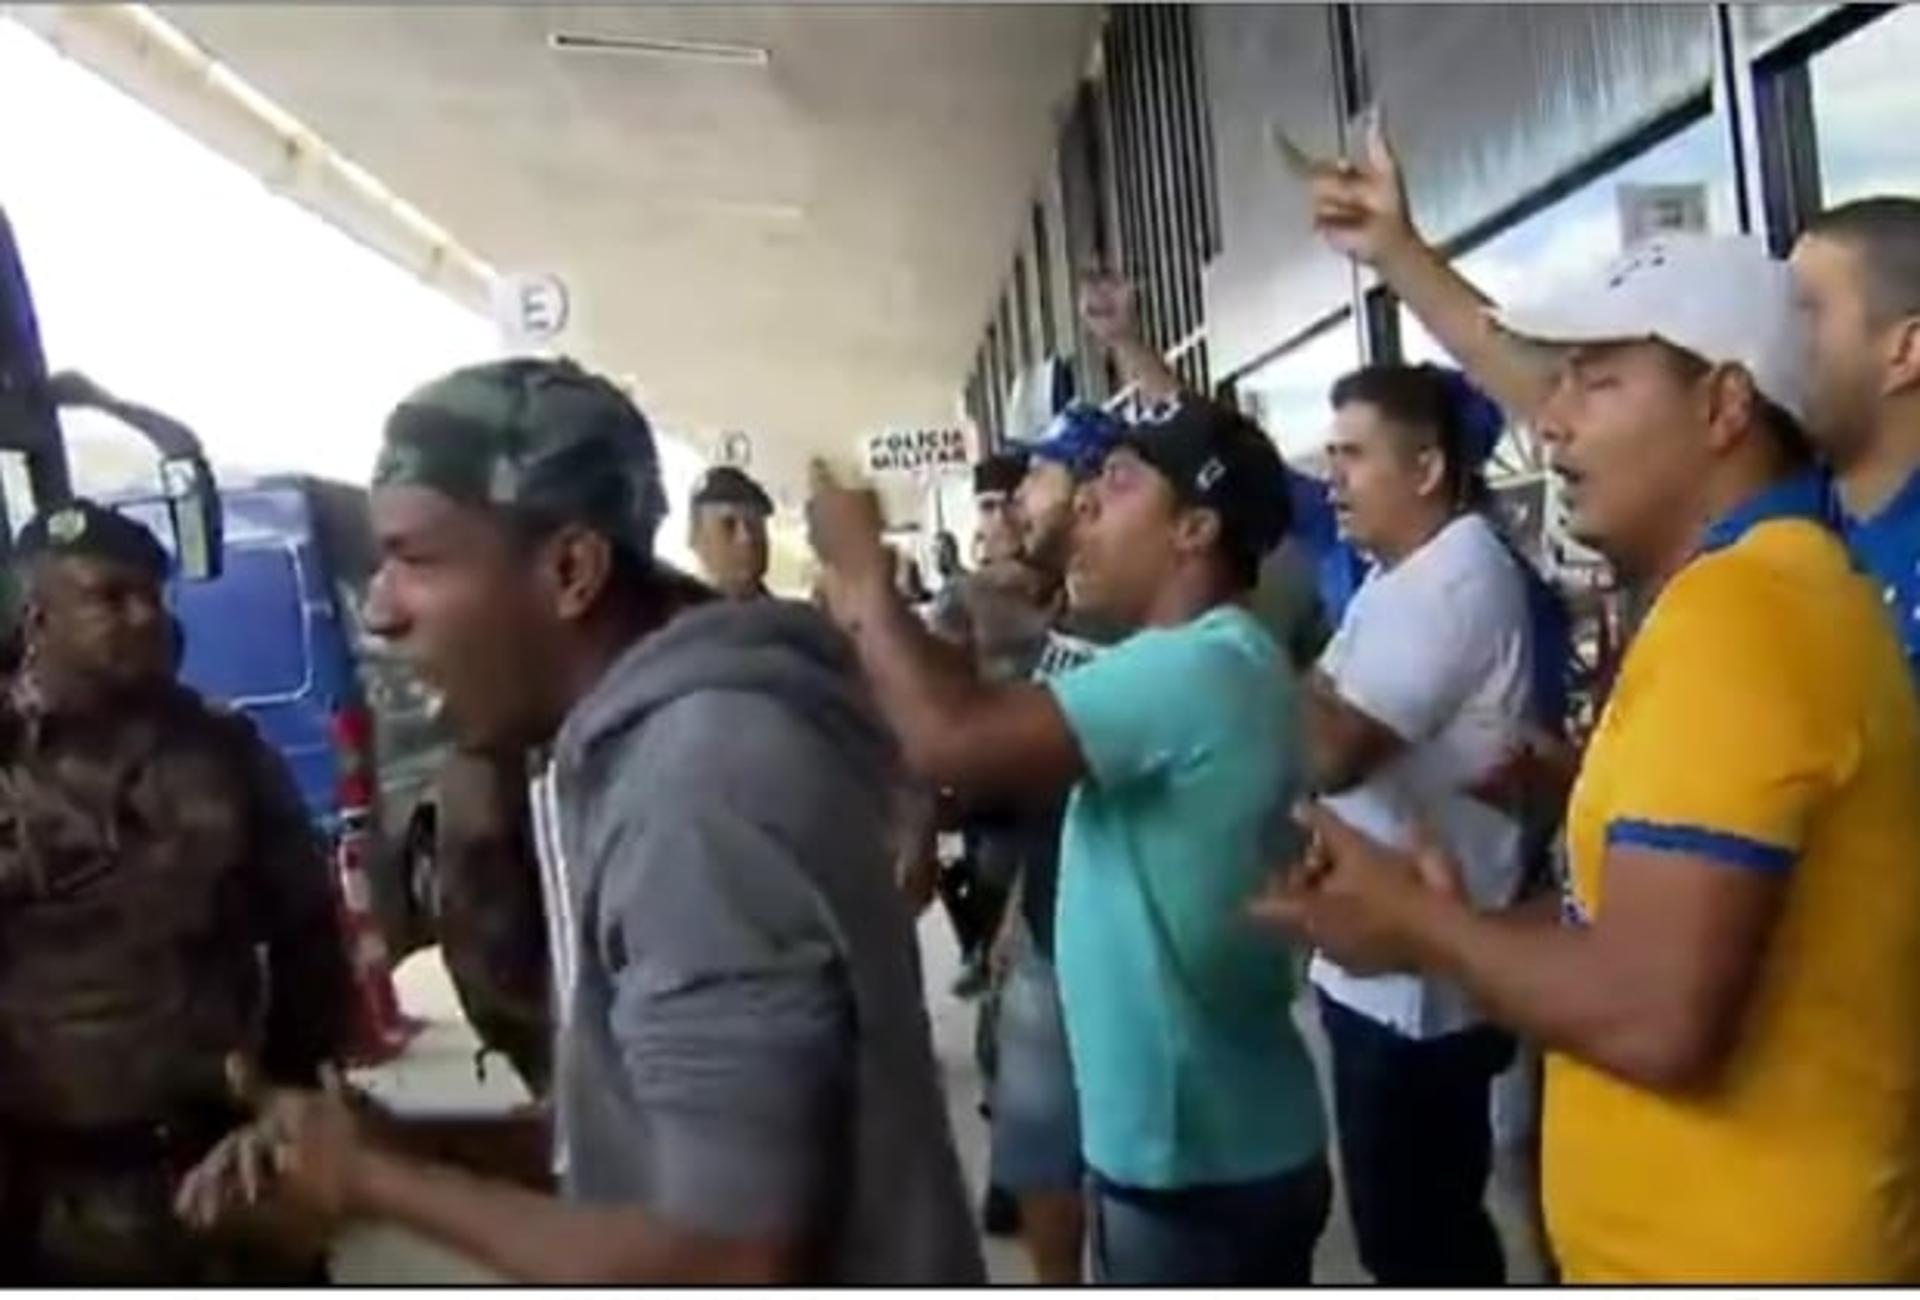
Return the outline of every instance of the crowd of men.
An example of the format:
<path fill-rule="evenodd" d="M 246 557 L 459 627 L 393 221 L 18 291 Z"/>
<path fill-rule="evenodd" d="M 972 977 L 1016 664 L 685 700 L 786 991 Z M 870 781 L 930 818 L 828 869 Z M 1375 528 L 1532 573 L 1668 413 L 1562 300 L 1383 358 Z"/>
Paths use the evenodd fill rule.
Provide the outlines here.
<path fill-rule="evenodd" d="M 1328 482 L 1296 474 L 1245 414 L 1181 384 L 1137 330 L 1123 281 L 1090 281 L 1082 312 L 1132 391 L 1117 414 L 1077 405 L 978 476 L 985 537 L 974 573 L 941 555 L 942 594 L 923 618 L 873 496 L 815 467 L 806 521 L 821 573 L 813 603 L 778 600 L 766 588 L 770 497 L 739 469 L 711 471 L 690 504 L 702 584 L 655 560 L 665 502 L 649 424 L 618 388 L 564 360 L 495 361 L 426 383 L 391 414 L 371 490 L 381 561 L 365 615 L 440 695 L 463 762 L 466 907 L 509 899 L 520 926 L 501 1040 L 544 1104 L 487 1126 L 393 1115 L 339 1079 L 348 991 L 324 862 L 281 765 L 244 724 L 179 687 L 163 552 L 136 524 L 82 501 L 36 519 L 18 542 L 29 600 L 0 730 L 0 1266 L 22 1281 L 312 1279 L 327 1231 L 359 1217 L 398 1222 L 527 1282 L 981 1282 L 985 1275 L 932 1049 L 914 925 L 935 817 L 963 828 L 981 897 L 969 943 L 992 987 L 991 1179 L 1009 1195 L 1043 1282 L 1307 1284 L 1339 1179 L 1365 1268 L 1382 1283 L 1499 1283 L 1505 1258 L 1487 1203 L 1490 1088 L 1519 1051 L 1545 1052 L 1542 1195 L 1552 1262 L 1569 1281 L 1920 1281 L 1920 201 L 1873 199 L 1822 216 L 1784 263 L 1742 240 L 1665 234 L 1533 307 L 1492 307 L 1419 235 L 1378 123 L 1357 160 L 1293 155 L 1322 239 L 1370 265 L 1464 367 L 1369 365 L 1329 392 Z M 1483 468 L 1511 417 L 1544 442 L 1577 538 L 1603 555 L 1644 611 L 1590 736 L 1568 732 L 1566 613 L 1490 512 Z M 1304 954 L 1331 1065 L 1323 1087 L 1295 1012 Z M 448 959 L 475 988 L 500 979 L 484 944 Z"/>

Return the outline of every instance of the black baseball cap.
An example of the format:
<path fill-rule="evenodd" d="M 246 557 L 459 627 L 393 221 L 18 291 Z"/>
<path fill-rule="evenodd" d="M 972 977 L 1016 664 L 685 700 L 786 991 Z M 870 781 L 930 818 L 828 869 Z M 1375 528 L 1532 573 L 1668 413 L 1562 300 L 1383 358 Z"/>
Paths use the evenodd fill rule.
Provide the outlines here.
<path fill-rule="evenodd" d="M 767 492 L 752 477 L 736 466 L 720 465 L 709 469 L 698 481 L 690 498 L 693 510 L 710 505 L 729 505 L 745 507 L 769 515 L 774 512 L 774 503 Z"/>
<path fill-rule="evenodd" d="M 1131 450 L 1166 479 L 1184 505 L 1212 510 L 1220 517 L 1223 542 L 1237 557 L 1258 563 L 1284 539 L 1292 522 L 1286 467 L 1274 444 L 1252 420 L 1230 406 L 1189 394 L 1159 407 L 1136 411 L 1120 431 L 1119 447 Z"/>

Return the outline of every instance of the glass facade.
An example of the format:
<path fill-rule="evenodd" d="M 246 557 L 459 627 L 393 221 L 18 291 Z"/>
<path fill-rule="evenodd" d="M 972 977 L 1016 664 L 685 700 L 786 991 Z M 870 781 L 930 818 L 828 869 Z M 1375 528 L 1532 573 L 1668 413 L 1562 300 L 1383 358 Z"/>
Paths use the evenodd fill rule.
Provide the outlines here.
<path fill-rule="evenodd" d="M 1381 105 L 1403 163 L 1422 230 L 1435 239 L 1448 241 L 1705 88 L 1713 75 L 1711 8 L 1703 4 L 1587 4 L 1364 4 L 1356 7 L 1362 37 L 1365 96 Z"/>
<path fill-rule="evenodd" d="M 1515 302 L 1550 290 L 1555 283 L 1596 270 L 1625 247 L 1634 208 L 1643 196 L 1661 197 L 1683 190 L 1698 198 L 1698 209 L 1711 231 L 1724 233 L 1737 230 L 1734 185 L 1722 135 L 1714 118 L 1704 118 L 1461 255 L 1455 265 L 1494 302 Z M 1447 360 L 1410 312 L 1400 309 L 1402 355 L 1413 361 Z"/>
<path fill-rule="evenodd" d="M 1240 377 L 1235 387 L 1241 406 L 1261 425 L 1289 460 L 1299 462 L 1302 468 L 1310 468 L 1322 455 L 1331 418 L 1330 393 L 1333 383 L 1362 364 L 1359 339 L 1351 315 L 1342 315 L 1338 320 Z"/>
<path fill-rule="evenodd" d="M 1920 83 L 1913 66 L 1920 63 L 1920 8 L 1905 5 L 1814 56 L 1808 64 L 1823 205 L 1833 205 L 1875 194 L 1920 194 Z"/>
<path fill-rule="evenodd" d="M 1652 200 L 1676 200 L 1667 206 L 1705 219 L 1707 230 L 1726 233 L 1737 229 L 1736 201 L 1729 159 L 1716 120 L 1705 117 L 1461 255 L 1455 262 L 1464 275 L 1494 302 L 1515 302 L 1550 291 L 1557 282 L 1592 272 L 1621 250 L 1638 229 L 1636 213 Z M 1453 363 L 1410 311 L 1399 308 L 1400 354 L 1409 362 Z M 1531 440 L 1516 428 L 1496 453 L 1495 477 L 1526 473 L 1537 466 L 1539 457 Z"/>

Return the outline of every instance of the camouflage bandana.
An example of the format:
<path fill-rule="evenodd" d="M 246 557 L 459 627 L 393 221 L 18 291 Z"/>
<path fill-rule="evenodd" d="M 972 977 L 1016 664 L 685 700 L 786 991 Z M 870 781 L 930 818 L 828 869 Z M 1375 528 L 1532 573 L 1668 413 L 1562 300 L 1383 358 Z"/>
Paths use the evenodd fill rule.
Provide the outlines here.
<path fill-rule="evenodd" d="M 545 521 L 579 523 L 595 529 L 642 558 L 651 558 L 655 533 L 667 510 L 651 428 L 639 410 L 611 384 L 567 360 L 515 359 L 462 369 L 426 385 L 405 399 L 388 419 L 373 485 L 427 487 L 463 503 L 489 507 Z"/>

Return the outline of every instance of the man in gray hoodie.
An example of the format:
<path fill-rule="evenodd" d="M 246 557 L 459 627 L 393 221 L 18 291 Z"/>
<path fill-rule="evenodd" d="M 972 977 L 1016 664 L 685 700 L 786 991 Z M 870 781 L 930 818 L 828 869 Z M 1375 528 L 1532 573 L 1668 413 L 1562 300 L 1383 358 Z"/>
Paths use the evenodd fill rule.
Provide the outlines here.
<path fill-rule="evenodd" d="M 787 602 L 718 602 L 652 560 L 652 539 L 664 508 L 651 432 L 641 414 L 612 386 L 565 361 L 514 360 L 465 369 L 416 391 L 389 418 L 372 509 L 385 560 L 369 597 L 369 625 L 395 642 L 443 697 L 462 744 L 551 749 L 544 856 L 561 868 L 549 908 L 557 1018 L 554 1138 L 562 1193 L 557 1197 L 420 1158 L 399 1125 L 366 1124 L 338 1091 L 263 1097 L 259 1122 L 188 1181 L 182 1210 L 207 1219 L 266 1162 L 274 1188 L 330 1215 L 394 1220 L 469 1254 L 513 1279 L 555 1283 L 979 1283 L 984 1277 L 937 1077 L 910 917 L 891 879 L 885 793 L 896 779 L 892 747 L 866 701 L 849 645 L 816 611 Z"/>

